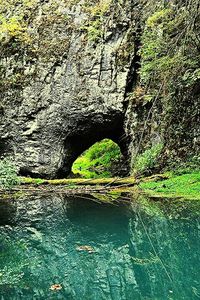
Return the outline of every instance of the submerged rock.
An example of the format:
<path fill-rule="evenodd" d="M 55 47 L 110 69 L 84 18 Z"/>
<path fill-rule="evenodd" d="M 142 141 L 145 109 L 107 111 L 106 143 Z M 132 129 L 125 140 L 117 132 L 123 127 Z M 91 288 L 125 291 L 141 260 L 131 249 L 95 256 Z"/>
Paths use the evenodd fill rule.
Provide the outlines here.
<path fill-rule="evenodd" d="M 87 251 L 89 253 L 94 253 L 95 251 L 95 249 L 94 248 L 90 246 L 85 245 L 83 246 L 77 246 L 76 249 L 78 251 Z"/>

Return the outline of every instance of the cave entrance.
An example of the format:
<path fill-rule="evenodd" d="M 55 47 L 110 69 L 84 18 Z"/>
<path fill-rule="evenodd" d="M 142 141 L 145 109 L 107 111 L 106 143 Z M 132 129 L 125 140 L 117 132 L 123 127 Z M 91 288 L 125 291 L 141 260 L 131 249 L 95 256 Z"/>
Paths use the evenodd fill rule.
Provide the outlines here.
<path fill-rule="evenodd" d="M 57 169 L 56 178 L 64 178 L 73 176 L 72 170 L 78 176 L 89 178 L 107 176 L 118 176 L 125 177 L 129 172 L 129 140 L 127 137 L 123 127 L 123 120 L 122 115 L 116 116 L 116 113 L 113 117 L 109 116 L 104 116 L 105 120 L 97 116 L 93 119 L 88 118 L 78 124 L 78 128 L 73 128 L 73 132 L 66 137 L 59 161 L 61 166 Z M 113 158 L 111 159 L 114 165 L 116 165 L 116 171 L 111 172 L 103 169 L 100 172 L 100 166 L 105 157 L 99 160 L 98 167 L 98 171 L 93 173 L 93 175 L 91 170 L 95 168 L 97 169 L 97 165 L 92 165 L 94 162 L 91 163 L 91 167 L 88 166 L 87 169 L 91 172 L 90 174 L 82 171 L 86 168 L 83 164 L 83 160 L 92 152 L 99 152 L 101 148 L 108 152 L 108 149 L 113 151 Z M 117 160 L 119 163 L 119 167 L 117 167 Z"/>
<path fill-rule="evenodd" d="M 126 163 L 125 158 L 120 149 L 119 145 L 110 139 L 107 138 L 102 140 L 95 143 L 81 154 L 74 162 L 72 166 L 72 176 L 76 177 L 89 178 L 105 178 L 117 176 L 122 177 L 126 175 Z"/>

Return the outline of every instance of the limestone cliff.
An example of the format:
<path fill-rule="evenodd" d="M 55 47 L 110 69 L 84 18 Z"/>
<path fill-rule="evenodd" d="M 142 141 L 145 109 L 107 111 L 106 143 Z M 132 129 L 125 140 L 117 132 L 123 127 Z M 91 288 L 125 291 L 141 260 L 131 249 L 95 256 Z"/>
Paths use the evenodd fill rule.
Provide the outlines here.
<path fill-rule="evenodd" d="M 81 1 L 77 3 L 59 2 L 51 1 L 34 3 L 33 15 L 28 16 L 26 35 L 21 41 L 16 32 L 4 45 L 4 54 L 1 58 L 1 65 L 4 70 L 2 74 L 1 97 L 1 120 L 0 133 L 1 155 L 7 155 L 14 156 L 15 160 L 19 166 L 22 174 L 35 176 L 50 177 L 59 177 L 69 173 L 72 163 L 81 153 L 95 142 L 106 137 L 111 138 L 121 146 L 122 151 L 126 152 L 126 144 L 120 140 L 123 134 L 124 99 L 132 56 L 131 50 L 134 49 L 134 35 L 137 25 L 138 9 L 137 5 L 128 0 L 121 4 L 108 1 L 106 5 L 97 3 Z M 127 44 L 132 42 L 130 53 L 126 51 Z M 17 5 L 14 9 L 16 14 L 21 9 Z M 123 61 L 119 55 L 124 56 Z"/>
<path fill-rule="evenodd" d="M 126 0 L 122 1 L 112 0 L 93 1 L 83 0 L 58 1 L 52 0 L 47 1 L 37 0 L 26 1 L 18 1 L 2 3 L 1 12 L 7 17 L 1 24 L 1 46 L 0 75 L 1 79 L 0 88 L 1 96 L 0 105 L 0 155 L 14 158 L 20 169 L 21 174 L 42 177 L 63 177 L 69 173 L 73 162 L 83 151 L 102 138 L 110 138 L 117 142 L 128 161 L 135 155 L 136 149 L 140 152 L 153 144 L 161 141 L 167 144 L 167 139 L 165 121 L 165 106 L 158 102 L 141 102 L 130 96 L 140 81 L 139 77 L 141 36 L 144 29 L 145 19 L 149 12 L 148 1 Z M 197 152 L 197 118 L 195 112 L 193 129 L 189 131 L 191 143 L 196 143 L 191 152 Z M 192 112 L 188 109 L 187 114 L 184 108 L 188 102 L 188 97 L 186 93 L 179 122 L 187 127 L 190 122 L 185 121 Z M 196 90 L 192 100 L 197 109 L 200 91 Z M 148 120 L 148 128 L 145 127 Z M 170 145 L 173 151 L 172 142 Z"/>
<path fill-rule="evenodd" d="M 127 95 L 126 126 L 126 130 L 131 142 L 129 147 L 130 151 L 131 163 L 133 168 L 139 154 L 144 153 L 144 158 L 149 161 L 149 167 L 156 167 L 157 171 L 168 165 L 170 167 L 177 166 L 189 161 L 199 164 L 200 134 L 200 43 L 199 39 L 200 27 L 200 6 L 198 0 L 191 1 L 173 0 L 168 1 L 148 0 L 143 2 L 140 22 L 142 28 L 140 38 L 139 57 L 140 65 L 137 74 L 133 78 L 133 84 L 132 89 Z M 155 148 L 156 144 L 163 151 L 157 152 L 157 158 L 154 157 L 156 153 Z M 153 163 L 157 161 L 157 166 Z"/>

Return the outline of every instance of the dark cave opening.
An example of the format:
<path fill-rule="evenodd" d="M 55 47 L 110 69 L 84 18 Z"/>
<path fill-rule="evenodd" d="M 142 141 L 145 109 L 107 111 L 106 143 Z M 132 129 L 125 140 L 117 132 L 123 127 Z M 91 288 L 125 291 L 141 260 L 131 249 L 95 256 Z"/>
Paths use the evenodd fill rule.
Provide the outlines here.
<path fill-rule="evenodd" d="M 109 130 L 109 128 L 105 130 L 105 128 L 102 124 L 102 128 L 95 127 L 90 131 L 86 134 L 80 135 L 75 135 L 71 137 L 67 137 L 65 141 L 65 145 L 66 153 L 61 167 L 58 171 L 56 177 L 59 178 L 65 178 L 71 174 L 72 174 L 72 167 L 77 158 L 96 143 L 97 143 L 105 139 L 111 140 L 119 146 L 121 153 L 123 157 L 123 172 L 124 176 L 128 174 L 128 146 L 127 141 L 125 137 L 125 133 L 122 126 L 121 127 L 121 122 L 116 124 L 117 126 Z"/>

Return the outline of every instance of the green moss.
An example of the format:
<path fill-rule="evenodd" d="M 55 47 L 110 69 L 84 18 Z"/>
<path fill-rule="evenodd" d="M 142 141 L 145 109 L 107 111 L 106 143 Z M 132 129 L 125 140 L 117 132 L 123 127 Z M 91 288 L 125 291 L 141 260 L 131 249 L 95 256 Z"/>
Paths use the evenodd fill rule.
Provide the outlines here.
<path fill-rule="evenodd" d="M 20 178 L 22 184 L 27 185 L 35 184 L 38 185 L 67 185 L 67 189 L 70 185 L 72 187 L 76 187 L 80 185 L 86 186 L 87 185 L 95 186 L 96 185 L 109 185 L 113 186 L 126 185 L 134 185 L 136 184 L 136 180 L 132 177 L 124 178 L 118 179 L 120 178 L 106 178 L 86 179 L 82 178 L 62 179 L 58 179 L 50 180 L 38 179 L 22 177 L 23 178 Z"/>
<path fill-rule="evenodd" d="M 174 198 L 179 197 L 187 199 L 195 199 L 200 200 L 200 171 L 196 171 L 193 173 L 180 175 L 176 175 L 172 174 L 170 178 L 165 180 L 154 182 L 155 181 L 149 182 L 143 182 L 139 185 L 142 190 L 146 193 L 152 196 L 159 197 Z"/>
<path fill-rule="evenodd" d="M 105 139 L 100 142 L 95 143 L 95 144 L 86 151 L 75 161 L 73 165 L 72 170 L 74 174 L 80 174 L 82 177 L 87 178 L 100 178 L 98 177 L 107 178 L 112 177 L 112 165 L 117 163 L 119 160 L 121 156 L 119 146 L 112 141 L 108 139 Z"/>
<path fill-rule="evenodd" d="M 35 184 L 39 185 L 44 183 L 45 180 L 38 178 L 23 177 L 21 179 L 22 184 Z"/>
<path fill-rule="evenodd" d="M 105 202 L 119 197 L 119 192 L 128 192 L 133 194 L 133 205 L 135 205 L 135 199 L 138 199 L 137 203 L 142 207 L 147 214 L 152 215 L 157 215 L 162 217 L 162 212 L 155 202 L 149 203 L 145 197 L 141 193 L 141 191 L 151 197 L 162 198 L 169 198 L 176 199 L 180 198 L 190 200 L 200 200 L 200 172 L 198 171 L 188 174 L 178 175 L 178 176 L 173 173 L 162 174 L 144 178 L 137 180 L 133 177 L 129 177 L 120 179 L 116 178 L 108 178 L 86 179 L 80 178 L 53 180 L 46 180 L 27 178 L 21 178 L 22 184 L 31 185 L 31 184 L 38 185 L 47 185 L 64 186 L 68 189 L 69 188 L 75 189 L 81 186 L 106 186 L 110 185 L 112 187 L 117 186 L 121 186 L 114 193 L 109 195 L 109 199 L 105 198 Z M 140 185 L 138 190 L 137 185 Z"/>

